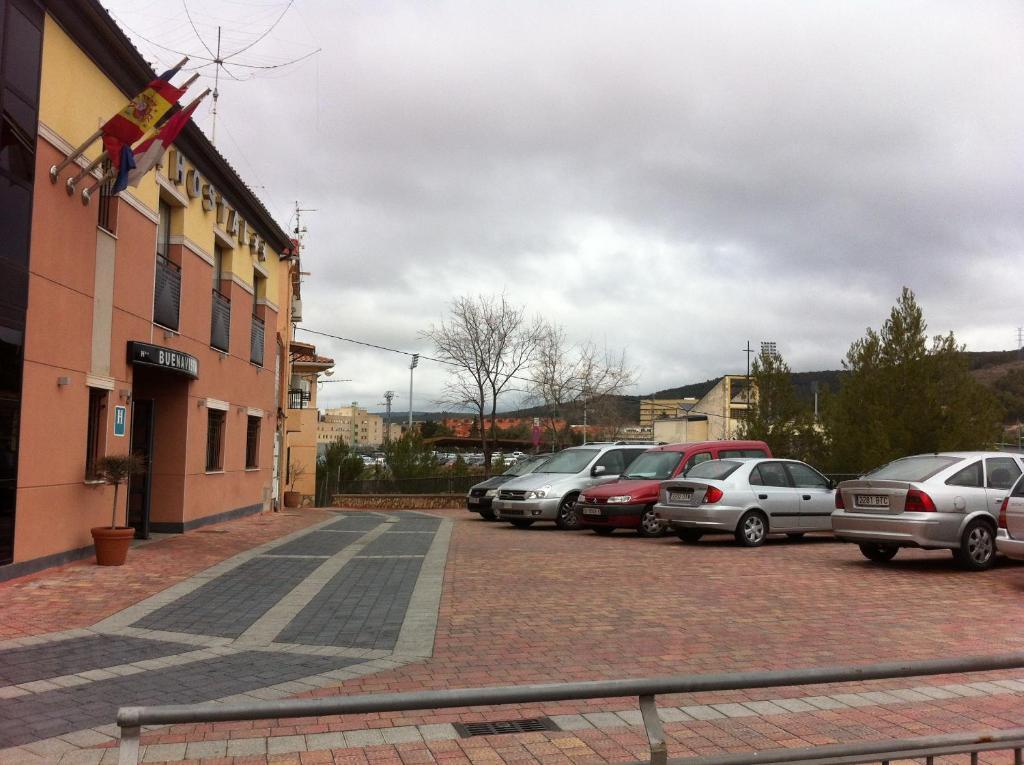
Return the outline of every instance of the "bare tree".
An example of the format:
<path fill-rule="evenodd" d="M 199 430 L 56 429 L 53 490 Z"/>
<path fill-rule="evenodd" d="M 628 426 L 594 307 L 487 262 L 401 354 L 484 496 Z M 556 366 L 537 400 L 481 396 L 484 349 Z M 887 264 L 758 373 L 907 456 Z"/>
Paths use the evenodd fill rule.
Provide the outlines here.
<path fill-rule="evenodd" d="M 586 421 L 588 408 L 596 402 L 607 403 L 613 396 L 621 395 L 636 382 L 636 372 L 628 364 L 625 351 L 615 353 L 606 348 L 602 349 L 590 340 L 574 346 L 567 340 L 564 329 L 556 325 L 547 325 L 544 330 L 531 372 L 534 382 L 531 391 L 533 398 L 540 401 L 546 410 L 549 427 L 553 437 L 553 448 L 560 448 L 567 438 L 569 422 L 561 432 L 558 427 L 558 421 L 581 410 Z"/>
<path fill-rule="evenodd" d="M 524 307 L 512 305 L 504 294 L 497 296 L 460 297 L 451 303 L 447 320 L 421 334 L 434 344 L 438 357 L 453 366 L 444 390 L 444 402 L 471 408 L 478 417 L 485 471 L 485 476 L 490 474 L 498 402 L 504 395 L 524 386 L 520 376 L 529 367 L 537 350 L 543 327 L 541 321 L 528 319 Z M 490 417 L 490 427 L 484 427 L 488 413 Z"/>

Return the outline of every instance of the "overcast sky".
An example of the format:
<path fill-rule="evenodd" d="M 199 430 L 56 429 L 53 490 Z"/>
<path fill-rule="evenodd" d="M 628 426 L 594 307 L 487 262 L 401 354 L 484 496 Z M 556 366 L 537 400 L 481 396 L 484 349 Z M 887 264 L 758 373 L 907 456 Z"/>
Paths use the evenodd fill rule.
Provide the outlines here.
<path fill-rule="evenodd" d="M 744 343 L 774 340 L 794 371 L 837 368 L 851 341 L 881 324 L 904 284 L 915 290 L 932 332 L 953 331 L 971 350 L 1011 349 L 1024 318 L 1024 7 L 1018 2 L 777 2 L 423 1 L 419 2 L 297 0 L 267 37 L 231 60 L 252 66 L 269 66 L 322 49 L 310 59 L 282 69 L 232 68 L 241 82 L 222 76 L 216 145 L 289 229 L 295 199 L 307 206 L 303 327 L 428 355 L 433 349 L 418 333 L 441 319 L 454 295 L 500 292 L 566 328 L 569 338 L 624 348 L 639 374 L 638 395 L 745 369 Z M 336 359 L 335 383 L 324 385 L 321 402 L 339 406 L 355 400 L 373 410 L 387 388 L 397 391 L 396 410 L 408 407 L 408 358 L 317 337 L 320 351 Z M 177 0 L 104 0 L 146 56 L 158 66 L 172 64 L 180 50 L 208 56 Z M 195 27 L 212 48 L 220 23 L 227 54 L 255 40 L 288 5 L 274 0 L 191 0 Z M 424 361 L 416 372 L 414 408 L 436 408 L 446 369 Z M 197 120 L 209 135 L 213 121 L 205 104 Z"/>

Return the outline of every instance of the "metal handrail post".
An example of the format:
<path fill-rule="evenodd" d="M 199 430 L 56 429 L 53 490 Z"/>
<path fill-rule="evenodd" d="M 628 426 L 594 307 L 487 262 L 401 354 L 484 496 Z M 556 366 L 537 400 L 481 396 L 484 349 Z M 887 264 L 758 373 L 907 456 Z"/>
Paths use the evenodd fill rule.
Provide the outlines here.
<path fill-rule="evenodd" d="M 654 695 L 639 696 L 639 706 L 649 744 L 651 765 L 667 765 L 667 744 L 659 716 Z"/>

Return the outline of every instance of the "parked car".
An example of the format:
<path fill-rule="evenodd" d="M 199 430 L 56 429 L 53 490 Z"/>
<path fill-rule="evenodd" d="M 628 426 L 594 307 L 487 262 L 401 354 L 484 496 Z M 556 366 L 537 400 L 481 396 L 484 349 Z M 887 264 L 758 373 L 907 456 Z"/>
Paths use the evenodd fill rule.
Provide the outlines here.
<path fill-rule="evenodd" d="M 650 537 L 663 535 L 665 528 L 656 518 L 654 507 L 658 500 L 661 481 L 676 477 L 698 464 L 712 459 L 739 457 L 771 457 L 771 450 L 763 441 L 737 441 L 733 440 L 672 444 L 654 447 L 640 455 L 617 480 L 586 489 L 579 498 L 580 519 L 583 526 L 603 535 L 611 534 L 616 528 L 636 529 L 641 536 Z"/>
<path fill-rule="evenodd" d="M 836 509 L 832 516 L 833 531 L 841 540 L 858 544 L 863 555 L 876 563 L 893 559 L 900 547 L 917 547 L 925 549 L 949 549 L 960 566 L 968 570 L 983 570 L 990 567 L 996 551 L 997 520 L 1002 503 L 1023 471 L 1022 455 L 994 452 L 949 452 L 911 456 L 898 459 L 856 480 L 841 482 L 836 495 Z"/>
<path fill-rule="evenodd" d="M 655 506 L 655 516 L 686 543 L 696 543 L 707 533 L 732 533 L 739 544 L 750 547 L 760 546 L 771 533 L 785 533 L 791 538 L 799 538 L 809 531 L 830 530 L 834 490 L 832 482 L 811 466 L 795 460 L 760 459 L 718 459 L 696 465 L 681 478 L 662 482 L 660 502 Z"/>
<path fill-rule="evenodd" d="M 1003 501 L 998 516 L 998 527 L 996 542 L 997 550 L 1011 558 L 1024 560 L 1024 477 L 1020 477 L 1013 488 Z"/>
<path fill-rule="evenodd" d="M 503 473 L 492 477 L 471 487 L 467 495 L 467 509 L 472 512 L 477 512 L 485 519 L 491 521 L 496 519 L 492 504 L 500 486 L 515 478 L 531 473 L 550 458 L 551 454 L 542 454 L 528 457 L 516 463 Z"/>
<path fill-rule="evenodd" d="M 561 529 L 575 529 L 581 526 L 576 504 L 580 493 L 590 486 L 615 480 L 640 454 L 650 448 L 651 444 L 594 443 L 568 448 L 552 456 L 550 460 L 528 475 L 513 479 L 501 487 L 493 506 L 500 518 L 519 528 L 525 528 L 537 521 L 553 521 Z"/>

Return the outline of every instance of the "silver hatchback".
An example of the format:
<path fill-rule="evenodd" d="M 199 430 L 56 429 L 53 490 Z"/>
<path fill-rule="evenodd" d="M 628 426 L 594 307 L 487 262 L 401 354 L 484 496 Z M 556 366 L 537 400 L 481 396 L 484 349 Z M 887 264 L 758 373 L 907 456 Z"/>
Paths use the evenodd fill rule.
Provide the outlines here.
<path fill-rule="evenodd" d="M 836 509 L 832 516 L 833 531 L 840 540 L 859 544 L 862 555 L 875 562 L 887 562 L 903 547 L 951 550 L 956 561 L 967 570 L 983 570 L 990 567 L 996 550 L 997 519 L 1001 505 L 1024 468 L 1020 455 L 997 452 L 947 452 L 906 457 L 894 461 L 856 480 L 841 482 L 836 493 Z"/>
<path fill-rule="evenodd" d="M 798 538 L 808 531 L 831 530 L 830 516 L 834 506 L 832 482 L 810 466 L 798 460 L 770 459 L 727 459 L 706 461 L 689 469 L 683 477 L 662 482 L 660 502 L 655 507 L 656 517 L 685 542 L 695 543 L 706 533 L 731 533 L 742 546 L 761 546 L 769 533 L 784 533 L 793 538 Z"/>

